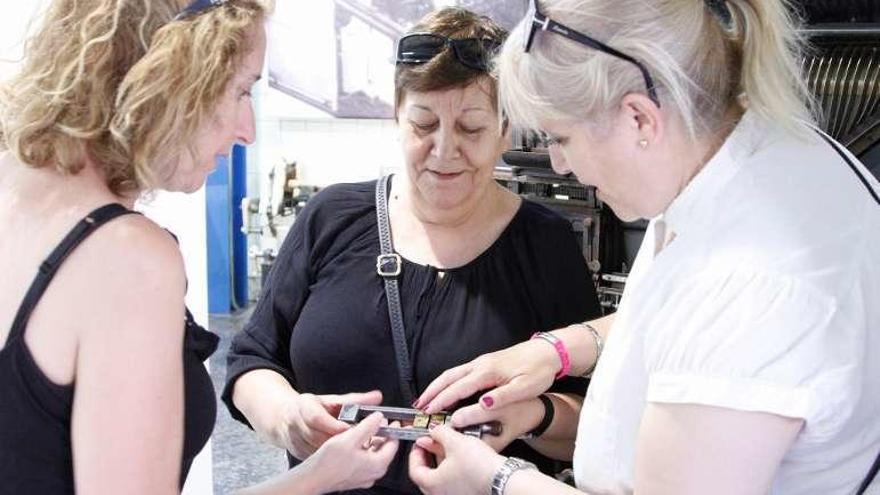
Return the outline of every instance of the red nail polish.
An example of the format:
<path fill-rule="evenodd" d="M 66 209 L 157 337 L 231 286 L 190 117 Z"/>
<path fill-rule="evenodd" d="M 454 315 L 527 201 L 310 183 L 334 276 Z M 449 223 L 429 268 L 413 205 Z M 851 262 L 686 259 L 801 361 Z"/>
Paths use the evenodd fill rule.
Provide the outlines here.
<path fill-rule="evenodd" d="M 482 398 L 483 403 L 486 408 L 490 408 L 494 405 L 494 401 L 491 397 L 487 396 Z"/>

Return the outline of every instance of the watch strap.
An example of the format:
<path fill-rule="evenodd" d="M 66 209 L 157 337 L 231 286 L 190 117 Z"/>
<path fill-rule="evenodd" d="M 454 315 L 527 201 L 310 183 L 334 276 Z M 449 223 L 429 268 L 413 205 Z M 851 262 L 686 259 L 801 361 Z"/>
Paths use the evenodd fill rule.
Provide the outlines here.
<path fill-rule="evenodd" d="M 491 495 L 503 495 L 505 489 L 512 475 L 519 470 L 528 469 L 537 469 L 535 465 L 522 459 L 514 457 L 508 457 L 494 475 L 491 482 Z"/>

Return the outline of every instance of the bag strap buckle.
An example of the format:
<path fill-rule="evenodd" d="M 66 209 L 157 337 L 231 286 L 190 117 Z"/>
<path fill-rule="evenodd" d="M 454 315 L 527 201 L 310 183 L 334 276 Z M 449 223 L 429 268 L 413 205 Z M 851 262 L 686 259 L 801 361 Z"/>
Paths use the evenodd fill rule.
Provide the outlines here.
<path fill-rule="evenodd" d="M 382 254 L 378 255 L 376 264 L 377 274 L 383 277 L 395 277 L 399 276 L 401 272 L 402 260 L 398 254 L 394 253 Z"/>

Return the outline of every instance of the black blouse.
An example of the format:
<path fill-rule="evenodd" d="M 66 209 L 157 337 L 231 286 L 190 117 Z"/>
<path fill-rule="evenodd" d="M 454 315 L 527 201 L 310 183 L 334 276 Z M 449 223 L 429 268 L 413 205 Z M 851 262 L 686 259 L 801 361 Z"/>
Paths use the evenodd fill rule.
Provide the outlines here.
<path fill-rule="evenodd" d="M 52 382 L 37 364 L 24 339 L 30 315 L 64 259 L 89 235 L 105 223 L 122 215 L 137 213 L 117 204 L 109 204 L 92 212 L 75 227 L 43 263 L 16 316 L 5 345 L 0 351 L 0 494 L 73 494 L 75 489 L 70 431 L 75 384 L 62 385 Z M 209 439 L 216 418 L 216 400 L 211 380 L 203 363 L 216 349 L 219 338 L 197 324 L 187 308 L 181 323 L 186 326 L 182 352 L 184 379 L 184 441 L 180 485 L 181 489 L 193 461 Z"/>
<path fill-rule="evenodd" d="M 223 398 L 234 418 L 247 423 L 230 399 L 235 379 L 251 370 L 265 368 L 279 372 L 298 391 L 326 395 L 381 389 L 385 405 L 405 407 L 399 387 L 384 285 L 375 268 L 379 249 L 375 204 L 375 181 L 333 185 L 315 196 L 301 213 L 284 242 L 255 311 L 243 331 L 234 338 L 228 357 L 228 376 Z M 601 315 L 595 289 L 567 221 L 539 204 L 524 200 L 513 219 L 495 242 L 474 260 L 439 277 L 437 268 L 404 260 L 399 280 L 405 328 L 418 393 L 445 370 L 485 354 L 527 340 L 534 332 L 551 330 Z M 385 478 L 377 482 L 377 488 L 359 493 L 420 493 L 408 479 L 403 447 Z M 516 441 L 504 453 L 527 458 L 548 471 L 553 463 L 521 442 Z M 552 390 L 585 394 L 587 381 L 570 378 L 558 381 Z"/>

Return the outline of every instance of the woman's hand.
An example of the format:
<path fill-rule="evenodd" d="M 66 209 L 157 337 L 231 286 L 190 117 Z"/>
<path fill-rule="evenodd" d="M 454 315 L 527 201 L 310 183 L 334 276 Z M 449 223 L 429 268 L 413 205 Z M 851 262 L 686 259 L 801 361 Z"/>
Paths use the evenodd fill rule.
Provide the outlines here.
<path fill-rule="evenodd" d="M 304 460 L 316 451 L 326 442 L 334 436 L 349 430 L 351 426 L 337 419 L 341 407 L 346 404 L 379 405 L 382 401 L 382 394 L 378 391 L 363 393 L 353 393 L 341 395 L 323 395 L 301 394 L 296 395 L 286 405 L 282 415 L 282 423 L 279 428 L 279 437 L 284 447 L 296 458 Z"/>
<path fill-rule="evenodd" d="M 452 417 L 452 426 L 459 429 L 467 426 L 494 421 L 500 422 L 502 426 L 502 434 L 498 436 L 484 435 L 481 440 L 498 453 L 519 437 L 537 427 L 543 418 L 544 408 L 542 404 L 537 398 L 533 398 L 513 403 L 505 406 L 497 407 L 488 410 L 478 406 L 463 408 L 455 412 Z"/>
<path fill-rule="evenodd" d="M 317 495 L 345 490 L 369 488 L 385 474 L 398 449 L 398 441 L 375 437 L 380 427 L 388 423 L 378 411 L 363 420 L 359 424 L 327 441 L 311 456 L 295 468 L 254 486 L 237 491 L 236 495 Z"/>
<path fill-rule="evenodd" d="M 461 411 L 476 409 L 480 407 L 487 409 L 500 408 L 519 401 L 536 397 L 550 388 L 561 367 L 560 360 L 553 346 L 542 340 L 530 340 L 503 350 L 483 355 L 466 364 L 447 370 L 430 384 L 416 402 L 414 406 L 430 414 L 446 409 L 458 401 L 468 397 L 482 390 L 498 387 L 480 397 L 479 405 L 469 406 Z"/>
<path fill-rule="evenodd" d="M 374 437 L 380 427 L 388 424 L 381 413 L 375 412 L 348 431 L 330 439 L 302 465 L 302 469 L 306 470 L 317 479 L 315 485 L 320 487 L 319 493 L 327 493 L 347 490 L 371 488 L 374 482 L 384 476 L 397 451 L 399 444 L 397 440 Z"/>
<path fill-rule="evenodd" d="M 464 495 L 488 493 L 493 476 L 504 462 L 505 458 L 497 454 L 487 445 L 478 439 L 463 435 L 445 426 L 440 426 L 431 430 L 431 436 L 420 438 L 413 447 L 409 460 L 409 472 L 411 480 L 427 495 Z M 442 459 L 436 468 L 432 467 L 434 463 L 434 458 Z"/>

